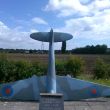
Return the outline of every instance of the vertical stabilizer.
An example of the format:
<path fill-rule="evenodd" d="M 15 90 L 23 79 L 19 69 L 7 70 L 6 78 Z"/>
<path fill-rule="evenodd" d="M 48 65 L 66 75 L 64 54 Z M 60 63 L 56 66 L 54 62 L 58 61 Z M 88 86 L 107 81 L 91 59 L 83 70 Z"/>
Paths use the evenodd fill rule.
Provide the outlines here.
<path fill-rule="evenodd" d="M 51 29 L 49 35 L 49 55 L 48 60 L 49 58 L 48 63 L 48 67 L 47 80 L 47 92 L 52 93 L 56 93 L 56 77 L 55 64 L 55 60 L 54 47 L 54 34 L 53 29 Z"/>

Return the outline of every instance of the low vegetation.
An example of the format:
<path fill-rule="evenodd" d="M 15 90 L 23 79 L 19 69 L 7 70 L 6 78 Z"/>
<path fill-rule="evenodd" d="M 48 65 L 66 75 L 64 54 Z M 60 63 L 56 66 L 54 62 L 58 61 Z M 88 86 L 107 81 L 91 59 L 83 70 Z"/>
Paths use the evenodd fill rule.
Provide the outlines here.
<path fill-rule="evenodd" d="M 94 79 L 93 76 L 94 75 L 90 75 L 84 74 L 77 77 L 79 79 L 88 81 L 96 83 L 105 85 L 110 86 L 110 78 L 108 79 L 102 78 L 98 79 Z"/>
<path fill-rule="evenodd" d="M 110 77 L 110 64 L 106 63 L 101 59 L 97 59 L 94 67 L 94 78 L 96 79 L 100 79 L 104 78 L 105 79 L 109 79 Z"/>
<path fill-rule="evenodd" d="M 93 66 L 93 69 L 92 74 L 85 74 L 86 67 L 85 64 L 86 64 L 84 59 L 83 58 L 78 56 L 78 57 L 71 55 L 65 60 L 58 60 L 57 58 L 56 65 L 56 71 L 57 75 L 69 75 L 73 77 L 77 77 L 77 78 L 86 80 L 94 82 L 97 82 L 103 84 L 110 85 L 110 63 L 106 62 L 102 59 L 101 58 L 97 58 Z M 36 61 L 32 62 L 28 60 L 9 60 L 9 58 L 7 58 L 6 54 L 1 54 L 0 57 L 0 83 L 7 82 L 15 81 L 21 79 L 27 78 L 32 76 L 33 75 L 41 76 L 42 75 L 46 75 L 47 71 L 47 64 Z"/>
<path fill-rule="evenodd" d="M 63 61 L 57 61 L 56 64 L 56 70 L 58 75 L 71 75 L 72 77 L 76 77 L 82 73 L 84 72 L 84 61 L 80 58 L 73 56 L 75 57 L 71 56 L 68 58 L 68 60 L 61 62 Z"/>
<path fill-rule="evenodd" d="M 46 67 L 41 65 L 40 63 L 36 62 L 31 62 L 20 60 L 22 61 L 11 61 L 7 60 L 6 56 L 5 55 L 1 55 L 3 56 L 0 56 L 0 82 L 6 82 L 15 81 L 21 79 L 27 78 L 30 77 L 35 74 L 35 75 L 39 76 L 44 74 L 45 72 L 46 74 Z"/>

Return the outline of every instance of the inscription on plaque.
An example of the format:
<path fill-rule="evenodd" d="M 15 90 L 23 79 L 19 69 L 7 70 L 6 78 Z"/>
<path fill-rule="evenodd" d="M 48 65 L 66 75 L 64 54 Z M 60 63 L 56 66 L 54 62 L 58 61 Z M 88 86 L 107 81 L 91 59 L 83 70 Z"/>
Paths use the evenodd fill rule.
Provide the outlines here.
<path fill-rule="evenodd" d="M 64 110 L 64 104 L 63 95 L 56 95 L 58 94 L 52 95 L 47 94 L 49 95 L 43 95 L 45 94 L 41 95 L 40 101 L 39 110 Z"/>

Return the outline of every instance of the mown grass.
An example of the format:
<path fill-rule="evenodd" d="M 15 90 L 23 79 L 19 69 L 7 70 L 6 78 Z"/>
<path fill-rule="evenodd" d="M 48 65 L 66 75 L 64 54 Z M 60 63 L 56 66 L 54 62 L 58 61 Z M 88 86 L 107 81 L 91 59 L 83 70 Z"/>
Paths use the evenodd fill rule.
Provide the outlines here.
<path fill-rule="evenodd" d="M 89 80 L 95 83 L 101 84 L 105 85 L 110 86 L 110 79 L 108 80 L 109 79 L 105 80 L 107 79 L 100 79 L 96 80 L 97 79 L 93 80 Z"/>
<path fill-rule="evenodd" d="M 110 86 L 110 79 L 93 79 L 92 75 L 83 74 L 77 77 L 77 78 L 82 80 L 89 81 L 95 83 L 102 84 L 103 85 Z"/>

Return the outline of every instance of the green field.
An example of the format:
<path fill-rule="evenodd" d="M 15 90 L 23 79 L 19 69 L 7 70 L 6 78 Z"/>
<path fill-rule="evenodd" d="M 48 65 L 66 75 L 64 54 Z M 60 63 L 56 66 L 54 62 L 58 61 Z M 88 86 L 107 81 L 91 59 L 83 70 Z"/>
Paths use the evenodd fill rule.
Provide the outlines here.
<path fill-rule="evenodd" d="M 86 69 L 85 71 L 87 74 L 92 72 L 93 70 L 94 65 L 97 58 L 100 58 L 104 60 L 105 62 L 110 63 L 110 55 L 89 55 L 91 54 L 85 55 L 78 55 L 80 54 L 76 55 L 78 54 L 72 55 L 63 55 L 65 54 L 61 55 L 63 54 L 57 55 L 59 54 L 55 55 L 57 61 L 58 60 L 63 61 L 67 60 L 70 56 L 76 56 L 81 58 L 85 61 L 85 65 Z M 19 60 L 25 60 L 31 62 L 35 62 L 35 61 L 39 62 L 43 64 L 47 64 L 48 62 L 48 54 L 6 54 L 7 58 L 10 60 L 18 61 Z"/>

